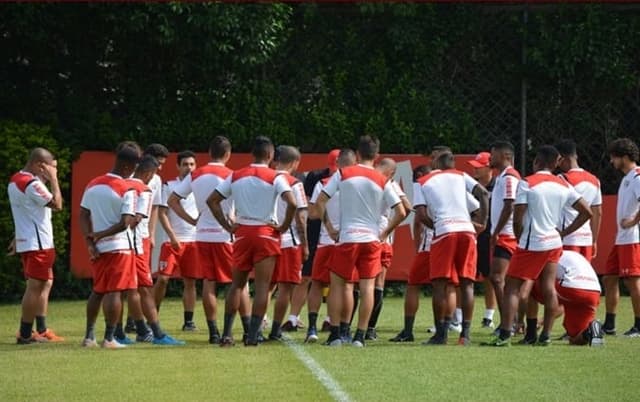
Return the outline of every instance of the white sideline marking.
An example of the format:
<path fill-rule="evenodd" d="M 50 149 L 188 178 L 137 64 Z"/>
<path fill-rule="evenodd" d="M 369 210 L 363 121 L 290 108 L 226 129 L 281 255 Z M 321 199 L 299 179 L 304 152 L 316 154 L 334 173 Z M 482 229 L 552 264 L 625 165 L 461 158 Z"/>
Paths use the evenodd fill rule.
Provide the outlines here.
<path fill-rule="evenodd" d="M 329 392 L 334 399 L 339 402 L 351 402 L 349 395 L 345 392 L 337 381 L 310 355 L 305 351 L 303 347 L 296 343 L 292 339 L 283 336 L 284 343 L 292 350 L 297 358 L 310 370 L 313 375 Z"/>

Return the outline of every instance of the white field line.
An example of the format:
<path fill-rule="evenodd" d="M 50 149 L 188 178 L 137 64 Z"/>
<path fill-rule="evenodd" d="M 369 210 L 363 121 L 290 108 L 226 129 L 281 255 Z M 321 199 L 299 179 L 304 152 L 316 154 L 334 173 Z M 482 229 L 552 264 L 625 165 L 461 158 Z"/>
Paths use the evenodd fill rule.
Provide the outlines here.
<path fill-rule="evenodd" d="M 334 399 L 339 402 L 351 402 L 351 399 L 348 394 L 344 391 L 340 385 L 316 360 L 304 350 L 304 348 L 289 338 L 283 336 L 283 341 L 293 352 L 296 357 L 310 370 L 312 374 L 329 392 Z"/>

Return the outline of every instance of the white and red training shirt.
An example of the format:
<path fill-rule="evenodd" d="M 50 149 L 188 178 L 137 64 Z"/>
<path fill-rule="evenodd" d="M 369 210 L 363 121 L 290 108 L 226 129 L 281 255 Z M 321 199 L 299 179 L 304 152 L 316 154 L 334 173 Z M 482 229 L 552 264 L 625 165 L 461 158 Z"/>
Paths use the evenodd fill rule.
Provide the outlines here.
<path fill-rule="evenodd" d="M 308 208 L 307 199 L 304 190 L 304 186 L 302 182 L 286 171 L 277 171 L 278 174 L 284 176 L 291 188 L 296 201 L 297 209 L 304 209 Z M 295 218 L 287 231 L 281 234 L 281 248 L 287 248 L 296 246 L 300 244 L 297 224 Z M 280 196 L 277 202 L 277 215 L 278 223 L 282 223 L 285 219 L 287 204 Z"/>
<path fill-rule="evenodd" d="M 521 178 L 519 172 L 512 167 L 506 167 L 496 178 L 491 195 L 491 209 L 490 214 L 492 231 L 496 228 L 503 209 L 505 200 L 515 200 L 518 184 Z M 507 222 L 498 234 L 500 236 L 508 238 L 515 238 L 513 227 L 513 214 L 511 214 Z"/>
<path fill-rule="evenodd" d="M 470 210 L 473 206 L 470 199 L 471 193 L 478 182 L 464 172 L 455 169 L 435 170 L 417 180 L 421 187 L 422 200 L 419 195 L 415 198 L 418 203 L 413 206 L 425 205 L 434 223 L 434 230 L 435 236 L 441 236 L 448 233 L 459 232 L 468 232 L 475 233 L 475 229 L 471 221 Z"/>
<path fill-rule="evenodd" d="M 640 205 L 640 167 L 637 167 L 626 174 L 621 181 L 618 192 L 617 202 L 616 217 L 617 231 L 615 245 L 635 244 L 640 243 L 640 225 L 635 225 L 627 229 L 623 229 L 620 225 L 621 221 L 626 218 L 633 219 L 638 212 Z"/>
<path fill-rule="evenodd" d="M 192 194 L 195 200 L 196 208 L 199 214 L 196 226 L 195 240 L 200 242 L 227 243 L 232 241 L 232 236 L 220 225 L 212 214 L 206 202 L 213 191 L 223 182 L 230 177 L 233 171 L 221 163 L 211 162 L 194 170 L 191 174 L 186 176 L 180 183 L 175 186 L 173 192 L 184 200 Z M 221 204 L 222 209 L 226 217 L 234 217 L 234 202 L 230 199 L 226 199 Z M 198 213 L 191 216 L 197 217 Z"/>
<path fill-rule="evenodd" d="M 12 176 L 8 188 L 8 193 L 15 229 L 16 252 L 20 253 L 28 251 L 50 249 L 54 248 L 52 223 L 51 218 L 51 209 L 47 207 L 53 196 L 41 180 L 36 176 L 28 172 L 20 171 Z"/>
<path fill-rule="evenodd" d="M 520 181 L 514 205 L 528 205 L 524 217 L 523 232 L 519 240 L 519 247 L 526 250 L 537 251 L 546 251 L 562 247 L 562 242 L 558 229 L 561 223 L 563 208 L 572 207 L 581 197 L 566 181 L 552 174 L 548 171 L 539 171 Z"/>
<path fill-rule="evenodd" d="M 556 278 L 560 286 L 569 288 L 600 292 L 601 289 L 597 275 L 590 263 L 580 254 L 576 252 L 564 250 L 558 264 Z"/>
<path fill-rule="evenodd" d="M 340 227 L 340 207 L 338 193 L 328 200 L 326 204 L 326 211 L 327 217 L 334 229 L 339 231 Z M 310 204 L 315 204 L 326 183 L 329 181 L 330 177 L 326 177 L 316 183 L 310 200 Z M 335 242 L 330 237 L 324 223 L 321 226 L 318 244 L 319 246 L 330 245 L 335 245 Z"/>
<path fill-rule="evenodd" d="M 183 242 L 194 242 L 196 237 L 196 227 L 185 221 L 176 214 L 173 210 L 169 208 L 167 203 L 169 197 L 183 180 L 190 176 L 186 176 L 182 181 L 179 177 L 164 184 L 162 190 L 162 201 L 161 206 L 167 208 L 167 217 L 174 233 L 178 241 Z M 199 215 L 194 195 L 191 193 L 184 198 L 180 198 L 180 203 L 184 210 L 191 216 L 195 218 Z"/>
<path fill-rule="evenodd" d="M 277 224 L 277 215 L 276 211 L 277 199 L 284 193 L 292 190 L 285 177 L 266 165 L 254 163 L 233 173 L 214 189 L 225 198 L 233 197 L 237 214 L 237 223 L 242 225 L 257 226 Z"/>
<path fill-rule="evenodd" d="M 142 240 L 150 238 L 149 227 L 149 219 L 152 207 L 152 200 L 153 194 L 151 189 L 139 179 L 135 178 L 127 178 L 126 181 L 135 192 L 135 202 L 134 211 L 136 215 L 140 215 L 142 218 L 139 223 L 135 226 L 134 233 L 134 242 L 137 254 L 144 254 Z"/>
<path fill-rule="evenodd" d="M 379 221 L 379 232 L 381 233 L 387 228 L 392 211 L 391 206 L 384 204 L 383 210 L 381 213 Z M 407 196 L 398 183 L 391 179 L 390 182 L 394 190 L 400 199 Z M 393 244 L 394 236 L 392 232 L 387 238 L 385 242 L 389 244 Z"/>
<path fill-rule="evenodd" d="M 575 168 L 561 175 L 585 200 L 590 207 L 598 206 L 602 205 L 602 196 L 600 186 L 600 181 L 592 174 L 580 168 Z M 593 243 L 593 239 L 590 222 L 587 222 L 574 232 L 563 238 L 563 244 L 574 246 L 591 246 Z M 561 227 L 562 230 L 571 224 L 578 214 L 574 208 L 564 208 Z"/>
<path fill-rule="evenodd" d="M 120 222 L 122 215 L 135 215 L 136 196 L 135 191 L 127 181 L 121 177 L 112 173 L 107 173 L 92 180 L 86 187 L 80 204 L 82 208 L 90 211 L 92 228 L 93 232 L 103 231 Z M 134 248 L 132 231 L 128 228 L 123 231 L 111 236 L 100 239 L 96 244 L 96 248 L 100 253 Z"/>
<path fill-rule="evenodd" d="M 331 177 L 322 191 L 330 198 L 338 193 L 341 210 L 340 219 L 340 228 L 339 243 L 361 243 L 379 241 L 379 224 L 380 214 L 385 204 L 393 208 L 401 201 L 389 181 L 379 172 L 372 167 L 359 164 L 340 169 Z"/>

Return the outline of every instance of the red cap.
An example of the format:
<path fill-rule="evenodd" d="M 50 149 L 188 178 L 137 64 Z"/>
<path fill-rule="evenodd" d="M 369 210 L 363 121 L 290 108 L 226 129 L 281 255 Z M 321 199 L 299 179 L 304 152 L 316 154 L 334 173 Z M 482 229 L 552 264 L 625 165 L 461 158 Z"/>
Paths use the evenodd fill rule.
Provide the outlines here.
<path fill-rule="evenodd" d="M 476 155 L 475 160 L 471 160 L 467 162 L 467 163 L 475 168 L 490 167 L 490 153 L 488 152 L 481 152 Z"/>
<path fill-rule="evenodd" d="M 328 166 L 331 172 L 338 170 L 337 169 L 337 160 L 340 153 L 340 149 L 334 149 L 329 152 L 328 157 Z"/>

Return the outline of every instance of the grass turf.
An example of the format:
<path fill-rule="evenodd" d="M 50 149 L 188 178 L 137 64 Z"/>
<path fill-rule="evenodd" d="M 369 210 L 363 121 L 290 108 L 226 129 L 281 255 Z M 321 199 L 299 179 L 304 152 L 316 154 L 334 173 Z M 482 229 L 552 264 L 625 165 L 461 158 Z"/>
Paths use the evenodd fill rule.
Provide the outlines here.
<path fill-rule="evenodd" d="M 117 351 L 96 349 L 88 350 L 79 347 L 84 331 L 84 302 L 51 302 L 48 325 L 67 340 L 61 344 L 15 345 L 15 336 L 20 314 L 18 305 L 0 305 L 0 353 L 3 363 L 0 367 L 0 401 L 40 400 L 53 401 L 132 400 L 138 401 L 233 400 L 331 400 L 330 394 L 285 344 L 272 343 L 249 349 L 239 346 L 226 350 L 208 345 L 206 328 L 199 305 L 195 318 L 199 331 L 192 333 L 181 333 L 182 307 L 179 300 L 168 300 L 163 304 L 161 317 L 165 331 L 189 343 L 183 347 L 160 347 L 142 344 Z M 348 347 L 330 348 L 319 345 L 303 345 L 304 350 L 324 368 L 353 400 L 570 400 L 634 400 L 636 356 L 640 348 L 640 338 L 628 339 L 621 336 L 606 338 L 606 348 L 573 347 L 558 340 L 549 347 L 516 346 L 499 349 L 479 347 L 479 343 L 489 337 L 489 332 L 478 327 L 482 312 L 482 301 L 478 299 L 472 334 L 474 345 L 467 348 L 453 346 L 456 336 L 450 336 L 451 347 L 423 347 L 420 342 L 428 337 L 424 329 L 431 323 L 429 299 L 423 299 L 415 329 L 416 343 L 396 345 L 388 341 L 402 326 L 402 298 L 386 298 L 378 329 L 379 341 L 369 342 L 364 350 Z M 629 298 L 622 298 L 617 329 L 622 332 L 633 323 Z M 295 341 L 301 343 L 305 336 L 303 331 L 288 334 Z M 556 321 L 554 336 L 562 334 L 561 321 Z M 240 334 L 240 322 L 236 321 L 236 339 Z M 96 334 L 101 335 L 103 326 L 99 323 Z"/>

